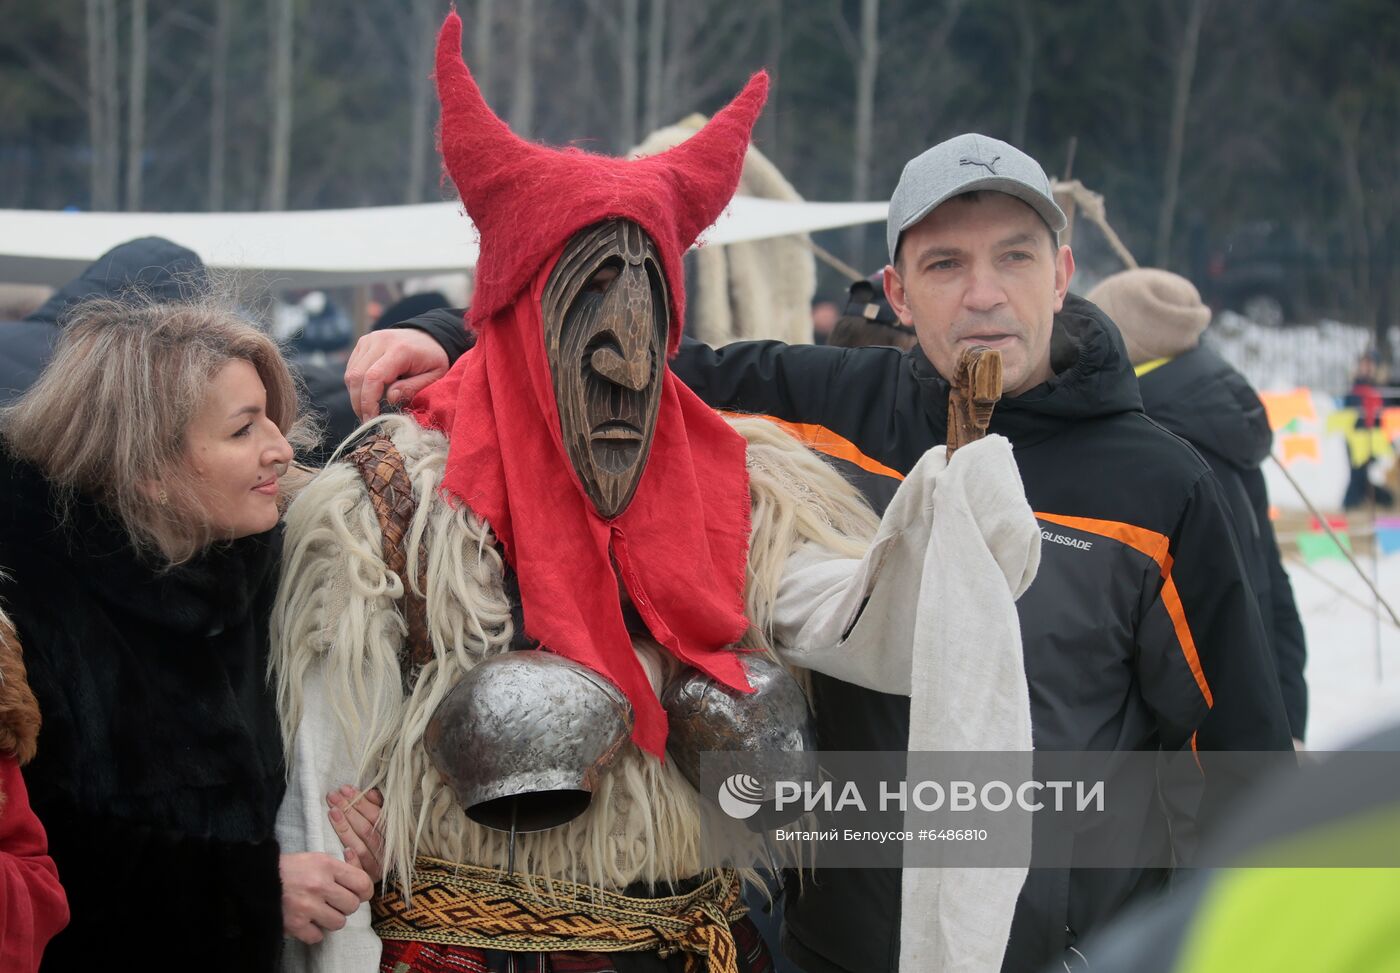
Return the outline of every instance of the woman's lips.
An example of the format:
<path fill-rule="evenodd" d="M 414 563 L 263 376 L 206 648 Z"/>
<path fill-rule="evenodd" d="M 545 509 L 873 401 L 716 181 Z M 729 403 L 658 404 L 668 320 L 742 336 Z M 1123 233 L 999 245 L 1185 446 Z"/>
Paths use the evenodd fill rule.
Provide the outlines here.
<path fill-rule="evenodd" d="M 272 478 L 252 488 L 252 492 L 256 492 L 266 496 L 276 496 L 278 493 L 278 482 L 276 478 Z"/>

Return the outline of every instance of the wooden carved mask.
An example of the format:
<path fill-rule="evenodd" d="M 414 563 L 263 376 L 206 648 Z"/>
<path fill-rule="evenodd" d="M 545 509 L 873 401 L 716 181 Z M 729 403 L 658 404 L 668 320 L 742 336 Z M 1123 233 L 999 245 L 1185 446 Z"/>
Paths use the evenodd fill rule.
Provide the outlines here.
<path fill-rule="evenodd" d="M 582 230 L 569 241 L 547 281 L 542 297 L 544 333 L 565 450 L 583 489 L 601 517 L 612 520 L 629 506 L 645 469 L 654 436 L 664 374 L 670 303 L 656 245 L 636 222 L 614 218 Z"/>

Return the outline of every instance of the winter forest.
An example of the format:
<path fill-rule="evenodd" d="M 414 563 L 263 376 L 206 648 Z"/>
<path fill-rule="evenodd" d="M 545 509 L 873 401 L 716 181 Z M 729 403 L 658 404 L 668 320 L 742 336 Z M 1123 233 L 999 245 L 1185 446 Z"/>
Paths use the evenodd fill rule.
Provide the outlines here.
<path fill-rule="evenodd" d="M 1140 262 L 1186 273 L 1218 307 L 1261 299 L 1287 322 L 1327 316 L 1380 329 L 1400 319 L 1400 13 L 1392 0 L 460 0 L 466 57 L 494 106 L 515 130 L 544 141 L 619 153 L 692 111 L 712 112 L 760 66 L 774 74 L 773 91 L 755 140 L 807 200 L 886 199 L 907 159 L 946 136 L 972 129 L 1024 146 L 1055 176 L 1076 178 L 1106 198 L 1109 220 Z M 195 211 L 352 207 L 441 199 L 429 50 L 445 0 L 0 0 L 0 208 Z M 822 243 L 857 268 L 882 263 L 879 231 L 872 229 L 831 233 Z M 1092 268 L 1093 242 L 1085 238 L 1080 265 Z"/>

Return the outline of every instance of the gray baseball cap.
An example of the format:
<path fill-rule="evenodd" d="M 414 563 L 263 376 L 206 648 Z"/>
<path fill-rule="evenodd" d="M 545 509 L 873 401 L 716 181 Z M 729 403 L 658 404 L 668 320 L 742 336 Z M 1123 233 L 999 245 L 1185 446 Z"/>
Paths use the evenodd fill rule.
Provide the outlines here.
<path fill-rule="evenodd" d="M 890 258 L 893 263 L 900 235 L 945 201 L 960 194 L 977 190 L 990 190 L 1012 195 L 1031 206 L 1057 235 L 1067 224 L 1066 216 L 1053 199 L 1048 178 L 1040 165 L 1025 153 L 1005 142 L 979 134 L 971 133 L 954 137 L 927 150 L 907 163 L 891 199 L 887 221 L 887 240 Z"/>

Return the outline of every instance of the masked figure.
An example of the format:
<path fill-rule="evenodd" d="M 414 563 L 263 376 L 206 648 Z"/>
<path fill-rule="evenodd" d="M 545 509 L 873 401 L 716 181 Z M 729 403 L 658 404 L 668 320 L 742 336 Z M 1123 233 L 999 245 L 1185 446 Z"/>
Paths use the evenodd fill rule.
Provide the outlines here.
<path fill-rule="evenodd" d="M 762 74 L 693 138 L 660 156 L 624 161 L 520 141 L 488 108 L 461 60 L 460 22 L 451 14 L 439 37 L 436 78 L 442 106 L 441 153 L 481 238 L 471 322 L 479 342 L 401 416 L 382 419 L 304 491 L 288 513 L 283 585 L 273 623 L 275 668 L 292 776 L 278 828 L 284 850 L 340 850 L 321 795 L 346 782 L 382 790 L 386 872 L 376 900 L 318 946 L 293 950 L 291 964 L 338 970 L 504 969 L 762 971 L 770 962 L 743 906 L 739 873 L 700 861 L 696 756 L 702 749 L 800 750 L 811 747 L 805 702 L 788 664 L 852 673 L 872 688 L 909 693 L 914 623 L 896 617 L 862 649 L 846 637 L 880 577 L 865 554 L 879 524 L 855 491 L 815 455 L 763 419 L 728 420 L 703 405 L 667 368 L 685 320 L 681 257 L 730 201 L 767 82 Z M 1038 536 L 1028 510 L 1013 510 L 1028 567 Z M 1010 606 L 1007 577 L 995 581 Z"/>

